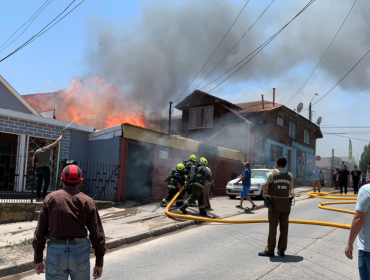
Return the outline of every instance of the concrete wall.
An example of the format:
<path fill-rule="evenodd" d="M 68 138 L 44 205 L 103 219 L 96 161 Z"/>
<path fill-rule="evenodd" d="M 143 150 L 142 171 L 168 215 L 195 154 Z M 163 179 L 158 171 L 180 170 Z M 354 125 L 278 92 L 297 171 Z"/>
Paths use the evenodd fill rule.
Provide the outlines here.
<path fill-rule="evenodd" d="M 35 203 L 33 204 L 27 204 L 16 203 L 12 204 L 0 204 L 0 224 L 11 223 L 26 221 L 30 221 L 33 220 L 36 208 L 37 207 Z"/>
<path fill-rule="evenodd" d="M 33 113 L 21 103 L 5 86 L 0 82 L 0 107 L 3 108 L 25 113 Z"/>

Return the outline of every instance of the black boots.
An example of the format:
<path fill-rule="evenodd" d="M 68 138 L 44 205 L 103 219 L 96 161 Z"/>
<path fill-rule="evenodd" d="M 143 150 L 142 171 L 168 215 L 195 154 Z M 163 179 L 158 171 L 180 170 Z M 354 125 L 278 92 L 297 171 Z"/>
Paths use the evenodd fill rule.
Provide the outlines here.
<path fill-rule="evenodd" d="M 182 214 L 187 214 L 186 208 L 189 207 L 185 204 L 184 204 L 178 209 L 184 213 Z"/>
<path fill-rule="evenodd" d="M 199 213 L 199 215 L 204 217 L 208 217 L 208 215 L 205 209 L 201 209 Z"/>

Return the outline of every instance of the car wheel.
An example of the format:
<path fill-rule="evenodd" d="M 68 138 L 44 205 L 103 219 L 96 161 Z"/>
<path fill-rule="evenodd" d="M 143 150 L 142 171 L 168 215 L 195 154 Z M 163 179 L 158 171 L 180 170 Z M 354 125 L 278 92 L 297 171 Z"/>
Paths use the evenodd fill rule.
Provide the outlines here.
<path fill-rule="evenodd" d="M 231 199 L 235 199 L 237 197 L 234 195 L 229 195 L 230 200 Z"/>

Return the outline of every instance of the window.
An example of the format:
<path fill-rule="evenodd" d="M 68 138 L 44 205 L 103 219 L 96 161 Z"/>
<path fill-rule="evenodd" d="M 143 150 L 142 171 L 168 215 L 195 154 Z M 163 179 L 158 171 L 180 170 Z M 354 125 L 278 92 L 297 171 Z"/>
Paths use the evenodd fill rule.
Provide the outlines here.
<path fill-rule="evenodd" d="M 304 130 L 304 143 L 309 144 L 310 144 L 309 134 L 308 130 Z"/>
<path fill-rule="evenodd" d="M 277 125 L 278 125 L 283 127 L 284 125 L 284 121 L 281 117 L 277 116 Z"/>
<path fill-rule="evenodd" d="M 283 148 L 279 146 L 271 144 L 270 151 L 270 161 L 276 161 L 276 160 L 278 157 L 282 157 L 283 155 Z"/>
<path fill-rule="evenodd" d="M 291 138 L 295 138 L 296 130 L 296 123 L 292 122 L 289 122 L 289 135 Z"/>
<path fill-rule="evenodd" d="M 251 178 L 255 178 L 262 179 L 266 178 L 267 171 L 259 170 L 252 170 L 251 174 Z"/>
<path fill-rule="evenodd" d="M 204 107 L 194 108 L 190 109 L 189 116 L 189 129 L 204 128 L 209 128 L 213 127 L 214 110 L 214 106 L 207 106 L 209 107 Z"/>

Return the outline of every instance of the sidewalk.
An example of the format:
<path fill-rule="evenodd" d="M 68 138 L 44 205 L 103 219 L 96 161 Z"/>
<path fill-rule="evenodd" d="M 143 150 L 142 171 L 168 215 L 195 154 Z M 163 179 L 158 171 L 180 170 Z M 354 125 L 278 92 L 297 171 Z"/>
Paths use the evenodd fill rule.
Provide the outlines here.
<path fill-rule="evenodd" d="M 123 205 L 99 211 L 106 236 L 107 249 L 112 249 L 126 244 L 130 244 L 141 240 L 170 232 L 182 228 L 196 224 L 196 221 L 172 219 L 166 216 L 164 208 L 159 207 L 159 202 L 157 202 L 141 206 L 134 202 L 127 202 Z M 0 277 L 18 273 L 33 269 L 33 250 L 31 244 L 37 221 L 25 222 L 0 225 Z M 246 209 L 239 209 L 235 207 L 239 203 L 239 199 L 230 199 L 227 196 L 211 198 L 211 205 L 213 209 L 208 212 L 210 216 L 217 218 L 225 218 L 248 212 L 251 205 L 248 201 L 244 201 L 243 205 Z M 296 201 L 308 198 L 307 192 L 312 191 L 312 187 L 300 187 L 295 189 L 296 197 Z M 258 209 L 263 207 L 263 200 L 254 199 Z M 189 207 L 189 212 L 198 213 L 198 207 Z M 335 191 L 331 188 L 321 190 L 330 192 Z M 178 211 L 173 208 L 173 211 Z"/>

